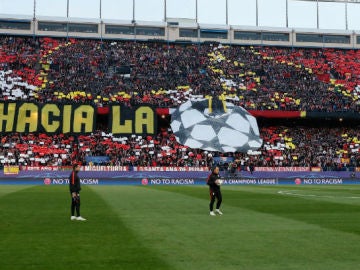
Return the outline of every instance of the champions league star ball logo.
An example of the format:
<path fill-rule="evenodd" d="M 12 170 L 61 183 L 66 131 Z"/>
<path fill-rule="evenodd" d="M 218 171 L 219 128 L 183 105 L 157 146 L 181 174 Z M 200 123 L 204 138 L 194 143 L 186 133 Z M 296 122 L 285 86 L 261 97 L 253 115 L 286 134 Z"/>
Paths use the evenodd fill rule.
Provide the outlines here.
<path fill-rule="evenodd" d="M 243 108 L 219 99 L 211 98 L 198 101 L 187 101 L 176 109 L 171 116 L 171 127 L 178 143 L 196 149 L 200 149 L 209 151 L 230 152 L 242 152 L 246 153 L 249 150 L 257 150 L 262 144 L 256 119 Z"/>
<path fill-rule="evenodd" d="M 149 179 L 145 178 L 141 180 L 142 185 L 148 185 L 148 180 Z"/>
<path fill-rule="evenodd" d="M 51 179 L 49 178 L 45 178 L 44 181 L 45 186 L 46 185 L 50 185 L 51 183 Z"/>

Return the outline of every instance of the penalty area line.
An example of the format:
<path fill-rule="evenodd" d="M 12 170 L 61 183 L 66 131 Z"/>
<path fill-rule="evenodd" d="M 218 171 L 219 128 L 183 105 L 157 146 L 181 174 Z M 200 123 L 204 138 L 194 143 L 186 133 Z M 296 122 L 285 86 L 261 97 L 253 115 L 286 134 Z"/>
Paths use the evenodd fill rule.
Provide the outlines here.
<path fill-rule="evenodd" d="M 338 196 L 328 195 L 310 194 L 305 194 L 292 191 L 285 191 L 281 190 L 277 192 L 277 193 L 281 195 L 293 196 L 302 197 L 309 197 L 326 198 L 337 198 L 354 199 L 360 199 L 360 196 Z"/>

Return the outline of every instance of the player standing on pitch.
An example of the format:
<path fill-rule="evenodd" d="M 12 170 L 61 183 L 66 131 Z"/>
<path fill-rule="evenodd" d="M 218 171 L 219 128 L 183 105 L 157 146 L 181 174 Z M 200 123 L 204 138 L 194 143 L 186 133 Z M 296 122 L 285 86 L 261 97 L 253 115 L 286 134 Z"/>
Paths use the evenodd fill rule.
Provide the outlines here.
<path fill-rule="evenodd" d="M 71 220 L 76 220 L 83 221 L 87 220 L 85 218 L 81 217 L 80 212 L 80 189 L 81 191 L 80 183 L 80 177 L 79 179 L 78 173 L 80 169 L 80 165 L 74 163 L 72 172 L 69 179 L 69 185 L 71 197 Z M 75 210 L 77 215 L 75 217 Z"/>
<path fill-rule="evenodd" d="M 217 166 L 212 168 L 211 174 L 208 176 L 207 181 L 207 185 L 209 185 L 210 197 L 210 205 L 209 203 L 210 211 L 210 215 L 212 216 L 216 216 L 215 212 L 220 215 L 224 214 L 220 211 L 220 207 L 222 202 L 222 196 L 221 192 L 220 187 L 221 182 L 219 174 L 219 167 Z M 215 198 L 217 200 L 216 209 L 214 213 L 213 208 L 215 202 Z"/>

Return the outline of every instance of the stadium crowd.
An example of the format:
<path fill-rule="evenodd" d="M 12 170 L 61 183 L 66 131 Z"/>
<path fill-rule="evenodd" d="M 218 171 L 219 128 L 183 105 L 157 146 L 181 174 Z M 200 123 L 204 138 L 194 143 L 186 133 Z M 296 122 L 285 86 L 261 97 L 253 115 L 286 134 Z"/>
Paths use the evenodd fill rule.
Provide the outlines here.
<path fill-rule="evenodd" d="M 86 156 L 108 156 L 110 160 L 102 165 L 137 166 L 213 166 L 215 157 L 232 157 L 237 166 L 245 170 L 250 166 L 257 167 L 320 167 L 326 170 L 341 170 L 351 167 L 360 166 L 360 133 L 358 128 L 320 128 L 298 127 L 272 126 L 261 128 L 260 133 L 264 141 L 263 146 L 257 151 L 250 153 L 232 153 L 224 154 L 217 152 L 210 152 L 186 147 L 178 144 L 170 129 L 163 128 L 156 136 L 143 136 L 133 135 L 125 137 L 115 137 L 100 130 L 90 135 L 73 136 L 69 135 L 56 135 L 52 136 L 44 134 L 36 135 L 32 134 L 24 135 L 18 133 L 10 135 L 1 135 L 0 158 L 1 165 L 10 164 L 17 164 L 31 166 L 62 166 L 71 165 L 72 160 L 83 160 L 85 165 Z"/>
<path fill-rule="evenodd" d="M 175 107 L 188 99 L 209 96 L 221 96 L 249 110 L 296 110 L 332 112 L 345 111 L 359 111 L 360 79 L 360 54 L 355 51 L 345 51 L 337 49 L 304 49 L 240 46 L 224 46 L 220 44 L 206 44 L 184 45 L 149 42 L 84 40 L 1 36 L 0 41 L 0 100 L 26 100 L 40 102 L 70 102 L 93 103 L 100 107 L 112 102 L 133 106 L 137 104 L 151 104 L 157 107 Z M 69 165 L 74 158 L 84 160 L 88 156 L 109 156 L 108 164 L 135 166 L 212 166 L 215 158 L 224 154 L 187 148 L 178 144 L 170 130 L 164 128 L 155 136 L 142 136 L 114 137 L 100 129 L 91 135 L 74 136 L 59 134 L 53 136 L 45 134 L 0 134 L 0 164 L 41 165 Z M 312 166 L 340 170 L 345 167 L 360 166 L 359 143 L 360 134 L 357 128 L 321 128 L 272 126 L 261 128 L 260 132 L 265 144 L 255 153 L 246 154 L 240 153 L 226 154 L 233 157 L 239 168 L 258 166 Z"/>
<path fill-rule="evenodd" d="M 161 107 L 175 107 L 190 97 L 222 96 L 247 109 L 266 110 L 346 111 L 358 111 L 360 90 L 360 54 L 355 52 L 331 49 L 301 49 L 266 47 L 224 46 L 220 44 L 200 44 L 184 45 L 148 42 L 93 40 L 16 37 L 2 36 L 1 40 L 0 55 L 1 55 L 0 68 L 3 72 L 1 79 L 2 94 L 0 99 L 29 99 L 41 102 L 52 101 L 93 102 L 101 106 L 111 102 L 118 102 L 130 105 L 148 103 Z M 17 75 L 22 79 L 22 84 L 13 80 Z"/>

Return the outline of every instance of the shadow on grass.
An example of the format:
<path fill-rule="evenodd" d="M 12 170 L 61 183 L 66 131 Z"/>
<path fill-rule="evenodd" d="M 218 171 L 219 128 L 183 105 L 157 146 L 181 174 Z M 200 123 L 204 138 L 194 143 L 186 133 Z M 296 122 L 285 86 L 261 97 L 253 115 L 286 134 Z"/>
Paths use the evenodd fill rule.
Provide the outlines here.
<path fill-rule="evenodd" d="M 278 216 L 322 227 L 327 229 L 331 229 L 360 235 L 360 228 L 358 225 L 360 222 L 360 211 L 359 206 L 355 205 L 338 203 L 326 201 L 314 200 L 310 198 L 305 198 L 290 196 L 283 196 L 273 192 L 268 194 L 263 192 L 258 193 L 253 189 L 252 191 L 236 190 L 229 190 L 227 189 L 222 191 L 223 195 L 223 203 L 230 206 Z M 207 189 L 203 189 L 198 187 L 184 187 L 162 186 L 155 187 L 159 190 L 178 193 L 192 197 L 208 200 L 208 194 Z"/>
<path fill-rule="evenodd" d="M 81 195 L 82 205 L 82 215 L 89 220 L 84 222 L 78 221 L 70 221 L 70 197 L 67 186 L 36 186 L 7 195 L 0 198 L 0 211 L 3 221 L 0 226 L 1 236 L 1 246 L 0 255 L 2 259 L 1 266 L 2 270 L 9 269 L 66 269 L 72 265 L 78 269 L 172 269 L 169 265 L 160 258 L 151 250 L 144 247 L 135 232 L 125 226 L 121 219 L 116 214 L 104 201 L 101 197 L 88 187 L 84 187 Z"/>

